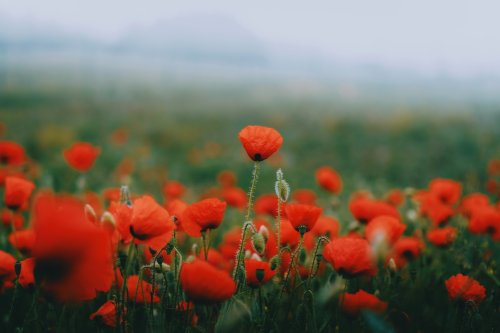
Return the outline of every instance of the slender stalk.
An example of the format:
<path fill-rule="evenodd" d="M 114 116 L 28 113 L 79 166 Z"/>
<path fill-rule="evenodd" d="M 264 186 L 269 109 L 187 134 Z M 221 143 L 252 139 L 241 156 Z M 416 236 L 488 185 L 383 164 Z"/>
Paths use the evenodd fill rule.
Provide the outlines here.
<path fill-rule="evenodd" d="M 283 284 L 279 297 L 280 300 L 284 291 L 287 286 L 293 267 L 294 269 L 295 264 L 295 260 L 302 246 L 303 242 L 303 236 L 301 236 L 299 243 L 296 250 L 292 253 L 290 264 L 288 268 L 287 274 L 286 274 L 284 282 L 283 280 Z"/>
<path fill-rule="evenodd" d="M 279 195 L 277 196 L 278 202 L 278 208 L 276 221 L 277 241 L 278 256 L 277 269 L 277 276 L 280 276 L 281 272 L 281 221 L 281 203 L 282 201 Z"/>
<path fill-rule="evenodd" d="M 209 247 L 207 239 L 208 235 L 208 229 L 207 231 L 203 231 L 201 232 L 202 240 L 202 246 L 204 253 L 205 261 L 208 261 L 208 249 Z"/>
<path fill-rule="evenodd" d="M 127 280 L 131 266 L 132 262 L 132 253 L 134 245 L 132 240 L 128 246 L 126 262 L 123 277 L 123 282 L 122 289 L 120 295 L 120 318 L 123 318 L 126 300 L 125 299 L 125 293 L 127 289 Z M 124 319 L 123 321 L 123 325 L 126 325 L 126 321 Z M 122 326 L 123 331 L 125 331 L 126 330 L 124 326 Z"/>

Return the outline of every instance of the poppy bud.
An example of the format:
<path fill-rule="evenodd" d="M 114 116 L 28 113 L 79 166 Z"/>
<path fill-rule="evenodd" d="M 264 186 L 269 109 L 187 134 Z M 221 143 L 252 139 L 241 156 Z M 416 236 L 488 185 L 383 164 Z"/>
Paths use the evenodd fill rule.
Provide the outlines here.
<path fill-rule="evenodd" d="M 288 199 L 290 192 L 290 187 L 288 183 L 283 178 L 283 174 L 280 168 L 276 173 L 277 179 L 275 183 L 275 192 L 278 197 L 282 202 L 286 202 Z"/>
<path fill-rule="evenodd" d="M 269 231 L 266 226 L 262 225 L 261 225 L 259 229 L 259 233 L 262 234 L 263 237 L 266 243 L 267 243 L 267 242 L 269 238 Z"/>
<path fill-rule="evenodd" d="M 130 194 L 129 189 L 127 185 L 122 185 L 120 189 L 120 203 L 123 205 L 132 206 L 132 203 L 130 199 Z"/>
<path fill-rule="evenodd" d="M 114 230 L 116 225 L 116 222 L 114 217 L 111 213 L 106 211 L 106 212 L 103 213 L 100 220 L 101 226 L 105 228 L 110 230 Z"/>
<path fill-rule="evenodd" d="M 262 254 L 264 253 L 266 245 L 266 242 L 262 234 L 261 233 L 257 233 L 252 236 L 252 245 L 254 249 L 255 249 L 257 253 Z"/>
<path fill-rule="evenodd" d="M 394 272 L 398 271 L 397 270 L 397 267 L 394 259 L 390 257 L 388 265 L 390 270 Z"/>
<path fill-rule="evenodd" d="M 279 262 L 279 258 L 277 254 L 276 256 L 272 257 L 270 261 L 270 266 L 271 270 L 276 270 L 278 268 Z"/>
<path fill-rule="evenodd" d="M 305 249 L 303 248 L 301 248 L 299 253 L 299 257 L 298 258 L 300 263 L 303 264 L 305 262 L 307 257 L 307 253 Z"/>
<path fill-rule="evenodd" d="M 257 254 L 253 253 L 250 258 L 251 260 L 262 261 L 261 257 Z"/>
<path fill-rule="evenodd" d="M 197 256 L 198 252 L 198 244 L 194 243 L 191 248 L 191 251 L 194 256 Z M 169 254 L 168 251 L 167 253 Z"/>
<path fill-rule="evenodd" d="M 98 223 L 97 222 L 97 216 L 92 206 L 88 204 L 87 203 L 84 207 L 84 211 L 86 219 L 94 224 Z"/>
<path fill-rule="evenodd" d="M 247 259 L 251 257 L 252 253 L 248 250 L 245 251 L 245 256 L 243 256 Z"/>

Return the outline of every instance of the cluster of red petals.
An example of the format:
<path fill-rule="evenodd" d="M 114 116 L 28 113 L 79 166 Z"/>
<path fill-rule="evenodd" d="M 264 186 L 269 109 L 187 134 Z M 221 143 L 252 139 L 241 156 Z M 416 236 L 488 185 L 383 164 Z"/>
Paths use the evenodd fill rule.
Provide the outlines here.
<path fill-rule="evenodd" d="M 435 193 L 426 190 L 422 190 L 417 192 L 414 196 L 414 200 L 419 203 L 419 211 L 421 215 L 429 218 L 434 226 L 440 226 L 446 224 L 449 220 L 455 213 L 454 207 L 444 203 Z"/>
<path fill-rule="evenodd" d="M 79 142 L 74 144 L 63 152 L 64 157 L 66 161 L 71 167 L 80 172 L 85 172 L 91 169 L 96 159 L 100 154 L 101 151 L 100 148 L 96 147 L 89 143 L 83 142 Z"/>
<path fill-rule="evenodd" d="M 494 241 L 500 241 L 500 209 L 496 207 L 490 206 L 483 206 L 475 209 L 469 221 L 468 229 L 471 233 L 476 234 L 486 234 L 491 236 Z"/>
<path fill-rule="evenodd" d="M 405 200 L 405 196 L 402 190 L 398 189 L 391 189 L 386 195 L 386 199 L 385 197 L 386 202 L 395 207 L 399 207 L 403 204 Z"/>
<path fill-rule="evenodd" d="M 374 262 L 374 258 L 369 243 L 365 239 L 348 237 L 341 237 L 334 239 L 324 248 L 323 255 L 324 259 L 330 263 L 337 272 L 346 278 L 350 278 L 362 275 L 372 276 L 376 274 L 377 269 Z"/>
<path fill-rule="evenodd" d="M 261 286 L 265 284 L 271 280 L 275 274 L 275 270 L 271 270 L 269 262 L 265 262 L 260 260 L 254 259 L 246 259 L 245 262 L 246 276 L 247 284 L 251 287 L 257 287 Z"/>
<path fill-rule="evenodd" d="M 446 247 L 452 244 L 455 240 L 457 236 L 457 229 L 453 227 L 445 227 L 443 228 L 430 230 L 427 234 L 427 239 L 434 245 L 440 247 Z"/>
<path fill-rule="evenodd" d="M 141 279 L 141 281 L 138 275 L 132 275 L 127 278 L 126 283 L 127 292 L 128 298 L 126 299 L 130 302 L 134 302 L 139 304 L 143 304 L 158 303 L 160 300 L 159 296 L 156 295 L 157 290 L 153 290 L 153 286 L 149 283 Z"/>
<path fill-rule="evenodd" d="M 358 314 L 363 311 L 371 311 L 377 313 L 381 313 L 385 312 L 388 306 L 388 303 L 379 299 L 378 297 L 372 294 L 368 293 L 363 290 L 359 290 L 358 292 L 354 293 L 345 293 L 341 295 L 340 300 L 341 309 L 348 314 L 354 316 Z"/>
<path fill-rule="evenodd" d="M 174 223 L 171 219 L 169 213 L 150 196 L 144 195 L 134 201 L 130 218 L 130 224 L 129 226 L 130 232 L 134 239 L 134 242 L 138 244 L 146 244 L 154 249 L 160 249 L 166 245 L 171 239 L 173 231 L 176 227 Z"/>
<path fill-rule="evenodd" d="M 163 194 L 167 200 L 179 199 L 185 194 L 186 190 L 185 186 L 181 183 L 178 181 L 172 180 L 165 183 L 162 189 Z"/>
<path fill-rule="evenodd" d="M 225 202 L 229 205 L 236 208 L 242 209 L 246 207 L 247 203 L 247 193 L 242 189 L 238 187 L 227 187 L 222 190 L 222 197 Z"/>
<path fill-rule="evenodd" d="M 476 209 L 480 209 L 483 207 L 489 206 L 489 200 L 488 196 L 481 193 L 473 193 L 463 197 L 459 207 L 460 214 L 461 213 L 467 217 L 471 217 Z"/>
<path fill-rule="evenodd" d="M 400 268 L 406 265 L 410 261 L 412 261 L 419 257 L 425 247 L 425 244 L 419 238 L 415 237 L 403 237 L 396 241 L 392 249 L 390 257 L 394 259 L 397 267 Z"/>
<path fill-rule="evenodd" d="M 23 228 L 24 220 L 23 215 L 15 212 L 7 208 L 5 208 L 1 210 L 0 215 L 1 223 L 6 227 L 10 227 L 13 223 L 13 226 L 15 230 L 19 230 Z"/>
<path fill-rule="evenodd" d="M 365 237 L 371 244 L 382 239 L 390 244 L 394 244 L 400 237 L 406 229 L 406 225 L 402 223 L 397 219 L 391 216 L 382 215 L 371 220 L 367 225 L 365 229 Z"/>
<path fill-rule="evenodd" d="M 181 286 L 185 293 L 187 298 L 195 303 L 211 303 L 224 301 L 232 297 L 236 290 L 236 284 L 229 274 L 228 272 L 218 269 L 205 261 L 198 259 L 194 259 L 194 261 L 184 263 L 181 268 L 180 277 Z"/>
<path fill-rule="evenodd" d="M 309 189 L 299 189 L 292 192 L 292 199 L 296 202 L 301 204 L 314 205 L 316 204 L 316 193 L 313 191 Z"/>
<path fill-rule="evenodd" d="M 17 177 L 7 177 L 5 181 L 5 188 L 4 199 L 5 205 L 11 209 L 16 210 L 26 205 L 32 193 L 36 186 L 30 181 Z"/>
<path fill-rule="evenodd" d="M 226 203 L 215 198 L 208 198 L 210 199 L 205 199 L 192 204 L 185 209 L 181 218 L 183 230 L 189 235 L 193 237 L 201 237 L 201 232 L 210 229 L 215 229 L 222 223 L 227 205 Z"/>
<path fill-rule="evenodd" d="M 486 297 L 486 291 L 484 287 L 479 282 L 472 278 L 462 274 L 458 274 L 451 277 L 444 282 L 448 292 L 449 298 L 453 300 L 470 301 L 474 302 L 479 305 Z"/>
<path fill-rule="evenodd" d="M 35 245 L 36 239 L 36 235 L 33 229 L 26 229 L 12 232 L 8 237 L 9 243 L 21 253 L 26 256 L 30 256 L 32 252 Z"/>
<path fill-rule="evenodd" d="M 267 159 L 279 149 L 283 143 L 283 139 L 279 132 L 272 128 L 261 126 L 248 126 L 240 131 L 239 138 L 249 157 L 255 161 L 262 161 Z"/>
<path fill-rule="evenodd" d="M 324 236 L 330 239 L 332 239 L 338 236 L 340 229 L 340 224 L 334 217 L 328 216 L 321 216 L 317 221 L 313 228 L 312 228 L 310 233 L 314 234 L 316 236 Z"/>
<path fill-rule="evenodd" d="M 21 287 L 26 289 L 27 288 L 32 288 L 35 284 L 35 280 L 34 271 L 36 262 L 36 258 L 29 258 L 20 262 L 21 266 L 21 269 L 18 276 L 18 282 Z"/>
<path fill-rule="evenodd" d="M 10 254 L 6 252 L 0 250 L 0 291 L 2 291 L 13 286 L 13 282 L 16 277 L 15 269 L 16 259 Z"/>
<path fill-rule="evenodd" d="M 444 204 L 449 205 L 453 205 L 459 201 L 461 196 L 462 189 L 462 185 L 460 183 L 453 180 L 437 178 L 432 180 L 429 185 L 429 191 L 434 195 Z"/>
<path fill-rule="evenodd" d="M 278 211 L 278 197 L 274 194 L 265 194 L 258 197 L 255 201 L 254 206 L 254 210 L 256 214 L 269 215 L 276 218 Z M 282 204 L 281 207 L 281 217 L 285 216 L 286 213 L 284 209 L 286 205 Z"/>
<path fill-rule="evenodd" d="M 315 174 L 317 183 L 324 189 L 332 193 L 337 194 L 342 191 L 342 180 L 340 176 L 335 169 L 328 166 L 325 166 L 318 169 Z"/>
<path fill-rule="evenodd" d="M 295 248 L 298 244 L 300 239 L 300 234 L 287 219 L 282 219 L 280 222 L 280 229 L 281 237 L 280 242 L 282 246 L 286 246 L 287 245 L 291 247 L 291 248 Z"/>
<path fill-rule="evenodd" d="M 22 146 L 15 142 L 11 141 L 0 141 L 0 165 L 18 166 L 23 164 L 26 160 L 25 150 Z"/>
<path fill-rule="evenodd" d="M 207 259 L 206 261 L 211 264 L 215 267 L 226 271 L 231 271 L 231 262 L 224 257 L 218 250 L 210 248 L 208 251 Z M 205 251 L 202 249 L 199 254 L 198 258 L 202 260 L 205 260 Z"/>
<path fill-rule="evenodd" d="M 96 312 L 92 313 L 89 317 L 90 320 L 98 320 L 103 324 L 110 327 L 114 327 L 113 328 L 117 326 L 117 315 L 115 302 L 113 300 L 109 300 L 103 304 Z"/>
<path fill-rule="evenodd" d="M 312 229 L 316 223 L 322 212 L 322 209 L 316 206 L 303 204 L 288 204 L 285 209 L 287 218 L 295 229 L 298 231 L 304 227 L 306 232 Z"/>
<path fill-rule="evenodd" d="M 351 213 L 358 221 L 362 223 L 366 223 L 375 218 L 382 215 L 386 215 L 394 217 L 400 220 L 400 215 L 395 207 L 383 201 L 377 200 L 372 199 L 365 196 L 356 196 L 350 201 L 349 206 Z"/>
<path fill-rule="evenodd" d="M 82 300 L 94 299 L 97 291 L 107 292 L 110 288 L 114 278 L 111 243 L 109 233 L 105 230 L 88 221 L 85 216 L 83 203 L 75 198 L 67 196 L 55 196 L 49 193 L 41 193 L 35 200 L 33 207 L 33 226 L 36 236 L 36 241 L 32 252 L 35 259 L 35 265 L 34 272 L 37 284 L 43 287 L 45 291 L 61 301 Z"/>

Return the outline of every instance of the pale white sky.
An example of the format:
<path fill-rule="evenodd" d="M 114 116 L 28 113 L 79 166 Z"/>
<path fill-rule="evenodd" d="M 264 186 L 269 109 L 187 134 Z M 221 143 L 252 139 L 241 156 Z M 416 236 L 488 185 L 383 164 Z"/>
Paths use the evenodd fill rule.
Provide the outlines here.
<path fill-rule="evenodd" d="M 237 22 L 263 41 L 275 44 L 285 44 L 302 48 L 309 48 L 347 60 L 362 61 L 424 69 L 434 68 L 466 73 L 489 72 L 500 73 L 500 1 L 472 0 L 468 1 L 454 0 L 369 0 L 289 1 L 255 0 L 249 1 L 225 0 L 205 1 L 180 0 L 87 0 L 83 1 L 67 0 L 0 0 L 0 17 L 6 16 L 10 19 L 33 20 L 57 25 L 65 29 L 108 40 L 118 38 L 135 26 L 148 26 L 158 21 L 201 12 L 225 16 Z"/>

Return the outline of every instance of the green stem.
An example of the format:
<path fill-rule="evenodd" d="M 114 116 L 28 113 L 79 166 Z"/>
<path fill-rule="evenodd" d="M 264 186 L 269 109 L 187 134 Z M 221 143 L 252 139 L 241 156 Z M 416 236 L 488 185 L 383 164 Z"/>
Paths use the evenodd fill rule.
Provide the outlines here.
<path fill-rule="evenodd" d="M 281 255 L 280 257 L 281 249 L 281 200 L 280 196 L 277 196 L 278 202 L 278 207 L 276 223 L 277 237 L 278 260 L 277 265 L 277 276 L 280 276 L 281 270 Z"/>

